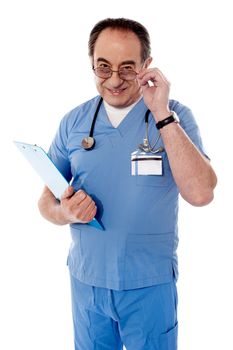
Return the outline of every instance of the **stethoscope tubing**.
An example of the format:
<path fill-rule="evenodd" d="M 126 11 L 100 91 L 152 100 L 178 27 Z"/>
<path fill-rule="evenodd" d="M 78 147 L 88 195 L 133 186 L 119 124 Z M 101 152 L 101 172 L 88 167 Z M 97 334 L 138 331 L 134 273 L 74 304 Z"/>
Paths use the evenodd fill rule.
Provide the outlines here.
<path fill-rule="evenodd" d="M 93 136 L 94 134 L 94 130 L 99 110 L 103 101 L 103 97 L 100 97 L 96 109 L 91 126 L 89 134 L 90 135 L 82 140 L 82 147 L 86 150 L 91 150 L 94 148 L 95 144 L 95 140 Z M 151 147 L 149 140 L 148 130 L 149 118 L 150 111 L 151 110 L 147 109 L 144 119 L 145 119 L 146 129 L 146 136 L 144 140 L 144 143 L 139 145 L 139 148 L 145 152 L 150 152 L 155 153 L 162 152 L 164 148 L 160 147 L 159 149 L 155 150 L 154 149 L 160 138 L 160 133 L 156 140 L 154 145 Z"/>
<path fill-rule="evenodd" d="M 98 115 L 99 110 L 103 101 L 103 99 L 101 96 L 100 98 L 95 112 L 91 126 L 90 133 L 89 132 L 89 137 L 93 137 L 95 124 L 96 124 L 96 120 Z"/>

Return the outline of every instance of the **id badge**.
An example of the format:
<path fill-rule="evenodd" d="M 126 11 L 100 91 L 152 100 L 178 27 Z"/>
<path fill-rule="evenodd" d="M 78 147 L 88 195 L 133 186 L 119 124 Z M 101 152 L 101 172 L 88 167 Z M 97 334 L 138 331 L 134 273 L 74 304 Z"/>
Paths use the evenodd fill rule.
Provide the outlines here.
<path fill-rule="evenodd" d="M 155 175 L 159 176 L 163 175 L 163 163 L 162 156 L 151 153 L 147 153 L 140 150 L 137 150 L 131 154 L 131 175 Z"/>

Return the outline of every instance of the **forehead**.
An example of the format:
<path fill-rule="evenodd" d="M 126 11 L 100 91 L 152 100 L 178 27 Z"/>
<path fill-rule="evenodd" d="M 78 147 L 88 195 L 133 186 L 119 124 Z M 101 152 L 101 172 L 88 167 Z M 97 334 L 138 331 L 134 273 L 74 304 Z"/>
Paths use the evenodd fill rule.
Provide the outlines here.
<path fill-rule="evenodd" d="M 107 28 L 101 32 L 96 41 L 94 49 L 94 62 L 100 57 L 104 58 L 113 64 L 114 63 L 119 63 L 123 61 L 132 60 L 136 62 L 141 62 L 141 45 L 139 40 L 137 36 L 133 32 L 124 30 L 114 29 Z"/>

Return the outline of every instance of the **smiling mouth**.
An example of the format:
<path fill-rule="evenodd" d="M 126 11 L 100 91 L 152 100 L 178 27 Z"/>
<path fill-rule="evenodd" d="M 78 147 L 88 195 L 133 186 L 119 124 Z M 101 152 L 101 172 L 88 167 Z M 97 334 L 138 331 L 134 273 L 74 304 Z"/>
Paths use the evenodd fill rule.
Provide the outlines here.
<path fill-rule="evenodd" d="M 124 89 L 108 89 L 109 92 L 114 95 L 119 95 L 120 94 L 124 91 L 126 90 Z"/>

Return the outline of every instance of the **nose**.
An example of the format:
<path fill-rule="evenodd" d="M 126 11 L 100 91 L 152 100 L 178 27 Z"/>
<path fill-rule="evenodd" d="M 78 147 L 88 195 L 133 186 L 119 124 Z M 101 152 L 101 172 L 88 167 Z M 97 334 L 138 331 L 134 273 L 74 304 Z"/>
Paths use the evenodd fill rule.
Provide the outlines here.
<path fill-rule="evenodd" d="M 112 87 L 116 87 L 115 88 L 120 86 L 124 81 L 124 80 L 120 78 L 118 71 L 114 71 L 113 70 L 112 75 L 108 80 L 108 81 Z"/>

